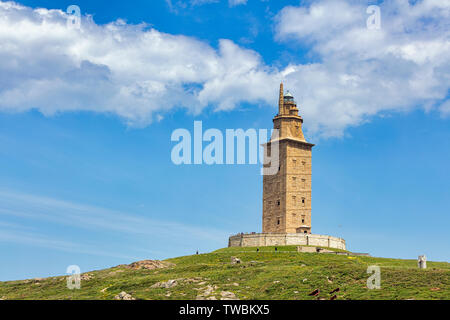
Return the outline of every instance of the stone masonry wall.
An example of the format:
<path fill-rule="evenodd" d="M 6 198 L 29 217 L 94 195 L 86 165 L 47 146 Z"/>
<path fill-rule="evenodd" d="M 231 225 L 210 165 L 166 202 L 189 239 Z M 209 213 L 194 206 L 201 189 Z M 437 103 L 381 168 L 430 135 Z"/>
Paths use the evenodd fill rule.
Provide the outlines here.
<path fill-rule="evenodd" d="M 344 239 L 325 235 L 294 233 L 257 233 L 253 234 L 240 234 L 229 237 L 229 247 L 249 247 L 272 246 L 297 245 L 308 245 L 325 247 L 346 250 L 346 244 Z"/>

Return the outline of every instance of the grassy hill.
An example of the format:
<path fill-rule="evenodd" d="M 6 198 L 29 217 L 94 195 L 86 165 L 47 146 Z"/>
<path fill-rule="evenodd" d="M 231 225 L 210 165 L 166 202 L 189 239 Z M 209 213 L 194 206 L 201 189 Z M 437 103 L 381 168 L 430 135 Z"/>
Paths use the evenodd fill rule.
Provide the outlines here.
<path fill-rule="evenodd" d="M 256 252 L 256 248 L 225 248 L 206 254 L 180 257 L 166 260 L 168 267 L 153 269 L 136 269 L 123 265 L 108 269 L 82 274 L 81 290 L 69 290 L 66 286 L 66 277 L 57 277 L 19 281 L 0 282 L 0 299 L 115 299 L 119 293 L 125 292 L 135 299 L 230 299 L 286 299 L 290 300 L 317 299 L 328 299 L 332 296 L 330 292 L 337 288 L 341 289 L 336 293 L 338 300 L 347 299 L 450 299 L 450 264 L 442 262 L 428 262 L 428 270 L 418 270 L 416 260 L 406 260 L 310 253 L 297 253 L 295 246 L 278 247 L 277 253 L 273 247 L 265 247 Z M 366 268 L 370 265 L 378 265 L 381 269 L 381 289 L 370 290 L 365 286 L 369 275 Z M 231 264 L 231 256 L 237 257 L 243 261 L 239 264 Z M 320 295 L 313 297 L 307 295 L 316 289 L 320 289 Z"/>

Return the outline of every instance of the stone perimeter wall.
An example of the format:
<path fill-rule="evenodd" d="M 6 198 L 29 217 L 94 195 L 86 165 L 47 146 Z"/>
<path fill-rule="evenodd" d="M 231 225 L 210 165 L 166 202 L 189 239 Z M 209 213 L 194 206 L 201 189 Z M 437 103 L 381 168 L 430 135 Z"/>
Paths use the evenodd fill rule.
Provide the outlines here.
<path fill-rule="evenodd" d="M 326 247 L 338 249 L 346 250 L 346 244 L 344 239 L 325 235 L 294 233 L 257 233 L 253 234 L 240 234 L 232 236 L 229 239 L 228 247 L 249 247 L 272 246 L 297 245 L 306 245 Z"/>

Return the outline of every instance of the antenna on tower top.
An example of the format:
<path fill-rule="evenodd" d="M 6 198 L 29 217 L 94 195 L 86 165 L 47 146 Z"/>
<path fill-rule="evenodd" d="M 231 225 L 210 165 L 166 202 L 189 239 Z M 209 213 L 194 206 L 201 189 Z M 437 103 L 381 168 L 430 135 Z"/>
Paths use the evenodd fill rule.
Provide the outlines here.
<path fill-rule="evenodd" d="M 284 105 L 284 95 L 283 82 L 280 83 L 279 101 L 279 110 L 278 114 L 281 115 L 282 113 L 282 112 Z"/>

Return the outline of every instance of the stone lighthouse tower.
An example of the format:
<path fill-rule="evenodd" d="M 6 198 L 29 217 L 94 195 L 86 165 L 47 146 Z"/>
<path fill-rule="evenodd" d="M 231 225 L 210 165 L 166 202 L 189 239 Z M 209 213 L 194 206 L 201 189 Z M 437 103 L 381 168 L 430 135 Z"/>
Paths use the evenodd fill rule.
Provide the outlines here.
<path fill-rule="evenodd" d="M 263 228 L 262 233 L 240 233 L 229 237 L 228 247 L 248 247 L 296 245 L 302 250 L 301 246 L 314 246 L 341 249 L 346 250 L 346 243 L 344 239 L 331 236 L 311 233 L 311 179 L 312 173 L 311 160 L 313 144 L 307 142 L 302 131 L 303 120 L 299 113 L 294 97 L 288 92 L 284 94 L 283 83 L 280 88 L 278 113 L 273 120 L 275 131 L 270 140 L 264 144 L 263 197 Z M 308 252 L 319 252 L 323 249 L 315 248 L 304 249 Z"/>
<path fill-rule="evenodd" d="M 263 233 L 296 233 L 311 234 L 311 181 L 312 169 L 311 164 L 313 144 L 307 142 L 303 134 L 302 127 L 303 121 L 293 97 L 289 92 L 284 93 L 282 83 L 280 86 L 278 114 L 273 118 L 274 129 L 278 129 L 279 135 L 277 139 L 279 143 L 279 171 L 274 175 L 263 175 Z M 275 138 L 274 137 L 263 147 L 268 148 L 265 154 L 271 154 L 271 146 Z"/>

